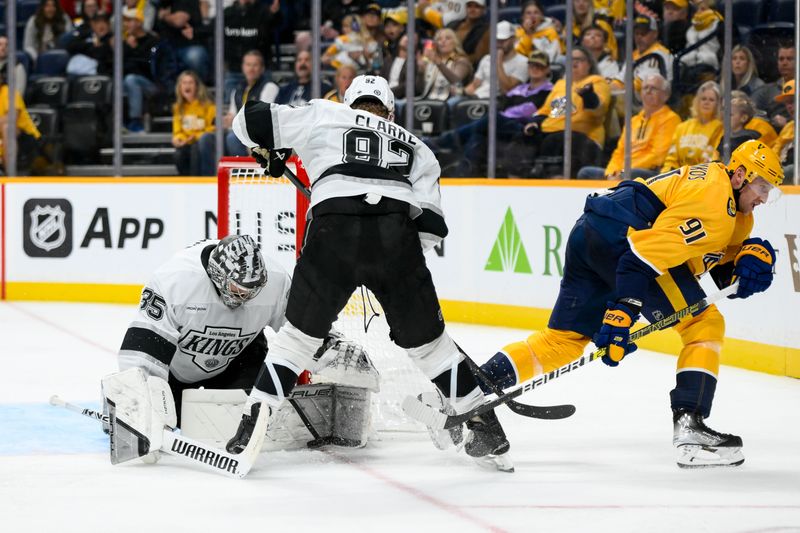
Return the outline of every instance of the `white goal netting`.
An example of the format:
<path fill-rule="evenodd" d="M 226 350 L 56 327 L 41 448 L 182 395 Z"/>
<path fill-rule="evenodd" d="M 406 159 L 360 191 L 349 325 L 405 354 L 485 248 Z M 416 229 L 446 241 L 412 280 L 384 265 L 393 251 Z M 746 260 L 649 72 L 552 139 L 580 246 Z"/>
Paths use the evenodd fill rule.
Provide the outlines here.
<path fill-rule="evenodd" d="M 251 234 L 265 252 L 292 273 L 305 226 L 306 203 L 287 179 L 264 176 L 262 169 L 250 158 L 224 158 L 219 165 L 219 191 L 218 224 L 221 234 Z M 389 338 L 389 328 L 377 299 L 368 290 L 360 288 L 356 290 L 334 325 L 347 338 L 364 346 L 381 375 L 380 392 L 372 396 L 372 412 L 373 428 L 379 432 L 424 430 L 424 426 L 404 416 L 400 404 L 405 396 L 433 390 L 432 384 L 409 359 L 404 350 L 396 346 Z M 288 167 L 305 181 L 304 169 L 292 158 Z"/>

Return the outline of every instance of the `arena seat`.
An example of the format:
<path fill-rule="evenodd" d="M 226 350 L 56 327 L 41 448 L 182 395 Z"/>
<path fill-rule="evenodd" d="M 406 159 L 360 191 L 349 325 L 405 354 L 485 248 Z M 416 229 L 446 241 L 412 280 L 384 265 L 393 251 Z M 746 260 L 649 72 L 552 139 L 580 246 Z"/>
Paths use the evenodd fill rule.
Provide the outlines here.
<path fill-rule="evenodd" d="M 438 135 L 447 129 L 448 121 L 448 110 L 446 102 L 437 100 L 416 100 L 414 104 L 414 121 L 412 129 L 413 133 L 418 135 L 431 136 Z"/>
<path fill-rule="evenodd" d="M 486 115 L 489 109 L 489 101 L 485 99 L 466 99 L 460 101 L 454 106 L 453 111 L 450 117 L 450 129 L 455 129 L 479 119 Z"/>
<path fill-rule="evenodd" d="M 51 76 L 60 76 L 65 74 L 67 65 L 69 61 L 69 54 L 64 50 L 58 49 L 54 49 L 41 53 L 35 62 L 34 75 Z"/>
<path fill-rule="evenodd" d="M 44 106 L 56 108 L 62 108 L 66 105 L 68 100 L 69 86 L 66 78 L 58 76 L 40 77 L 28 82 L 28 95 L 26 101 L 32 106 Z"/>

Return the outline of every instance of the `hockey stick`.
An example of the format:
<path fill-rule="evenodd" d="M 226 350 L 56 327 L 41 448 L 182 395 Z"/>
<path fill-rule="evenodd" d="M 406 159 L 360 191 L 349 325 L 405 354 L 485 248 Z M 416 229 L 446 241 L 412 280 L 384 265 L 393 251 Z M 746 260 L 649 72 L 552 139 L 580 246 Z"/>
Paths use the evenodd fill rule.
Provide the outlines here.
<path fill-rule="evenodd" d="M 310 199 L 311 192 L 289 168 L 285 168 L 284 175 L 307 199 Z"/>
<path fill-rule="evenodd" d="M 570 404 L 547 406 L 539 406 L 527 404 L 515 401 L 511 399 L 504 404 L 514 413 L 531 418 L 548 419 L 553 420 L 566 418 L 574 414 L 576 410 L 575 406 Z M 506 395 L 501 388 L 496 385 L 477 363 L 473 360 L 456 344 L 457 347 L 465 357 L 466 362 L 474 376 L 481 381 L 500 399 Z"/>
<path fill-rule="evenodd" d="M 591 362 L 602 357 L 606 352 L 606 348 L 600 348 L 580 358 L 546 374 L 539 376 L 507 392 L 503 395 L 484 403 L 465 413 L 458 415 L 448 415 L 421 402 L 412 396 L 408 396 L 403 400 L 402 407 L 406 414 L 435 430 L 442 429 L 449 429 L 460 425 L 476 415 L 480 415 L 521 395 L 554 380 Z M 705 309 L 715 302 L 735 293 L 738 287 L 738 282 L 723 289 L 658 321 L 641 328 L 630 334 L 631 343 L 653 332 L 673 325 L 685 317 Z"/>
<path fill-rule="evenodd" d="M 76 413 L 106 423 L 110 423 L 109 417 L 99 412 L 87 408 L 83 408 L 74 404 L 65 401 L 57 395 L 54 395 L 50 397 L 49 403 L 54 406 L 59 406 Z"/>
<path fill-rule="evenodd" d="M 259 413 L 253 435 L 245 449 L 240 454 L 232 454 L 224 450 L 215 448 L 167 429 L 163 429 L 163 439 L 160 451 L 167 453 L 187 462 L 226 476 L 240 479 L 245 477 L 252 467 L 260 452 L 265 436 L 269 409 L 262 409 Z M 50 405 L 62 407 L 68 410 L 95 420 L 111 423 L 108 416 L 94 410 L 81 407 L 63 400 L 56 395 L 50 397 Z"/>
<path fill-rule="evenodd" d="M 562 419 L 571 416 L 576 410 L 574 405 L 536 406 L 509 400 L 506 404 L 513 413 L 532 418 L 549 419 Z M 492 391 L 500 397 L 504 394 L 491 380 L 479 366 L 457 345 L 458 348 L 464 356 L 470 369 L 475 377 L 487 385 Z M 291 170 L 286 167 L 284 175 L 306 198 L 310 198 L 310 192 Z"/>

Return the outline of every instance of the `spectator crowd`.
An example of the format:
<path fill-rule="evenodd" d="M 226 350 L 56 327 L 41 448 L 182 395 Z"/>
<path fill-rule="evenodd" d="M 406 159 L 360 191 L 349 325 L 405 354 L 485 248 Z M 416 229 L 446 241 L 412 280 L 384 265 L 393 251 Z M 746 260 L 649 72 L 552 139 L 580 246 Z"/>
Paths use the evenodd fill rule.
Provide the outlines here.
<path fill-rule="evenodd" d="M 624 0 L 573 0 L 573 28 L 565 28 L 565 3 L 552 0 L 501 0 L 495 31 L 497 58 L 491 62 L 489 13 L 486 0 L 440 2 L 419 0 L 410 14 L 405 1 L 330 0 L 322 2 L 321 57 L 323 97 L 340 103 L 354 76 L 370 72 L 387 77 L 398 101 L 397 122 L 405 122 L 404 106 L 414 100 L 414 123 L 406 125 L 433 149 L 447 177 L 487 175 L 490 83 L 497 80 L 496 167 L 498 177 L 546 178 L 562 176 L 566 115 L 571 114 L 572 178 L 619 179 L 651 175 L 723 156 L 724 113 L 731 115 L 731 150 L 748 139 L 758 139 L 775 148 L 788 172 L 794 163 L 794 108 L 795 78 L 794 7 L 791 0 L 734 0 L 734 34 L 730 64 L 733 96 L 728 110 L 723 97 L 724 9 L 718 0 L 636 0 L 633 13 L 626 14 Z M 111 0 L 20 0 L 17 7 L 20 31 L 17 56 L 9 58 L 7 37 L 0 35 L 0 157 L 5 165 L 8 103 L 12 100 L 6 80 L 9 67 L 14 69 L 14 104 L 17 114 L 18 174 L 63 173 L 64 164 L 100 163 L 100 149 L 110 146 L 114 126 L 133 136 L 153 133 L 159 118 L 171 119 L 171 152 L 178 175 L 213 175 L 216 171 L 214 134 L 219 126 L 225 130 L 225 155 L 247 155 L 247 150 L 229 130 L 234 115 L 249 100 L 299 105 L 311 99 L 312 62 L 309 0 L 224 0 L 224 11 L 216 14 L 213 0 L 123 0 L 122 13 L 114 13 Z M 122 20 L 124 125 L 110 122 L 115 16 Z M 624 83 L 627 68 L 632 69 L 634 105 L 630 136 L 631 176 L 624 176 Z M 216 17 L 224 17 L 224 79 L 214 80 L 213 38 Z M 633 18 L 633 63 L 623 62 L 626 19 Z M 409 58 L 406 28 L 411 17 L 415 18 L 414 58 Z M 223 123 L 217 126 L 214 90 L 223 91 Z M 406 61 L 414 61 L 414 95 L 407 94 Z M 571 64 L 572 88 L 568 99 L 564 73 Z M 572 42 L 571 62 L 566 57 L 568 40 Z"/>

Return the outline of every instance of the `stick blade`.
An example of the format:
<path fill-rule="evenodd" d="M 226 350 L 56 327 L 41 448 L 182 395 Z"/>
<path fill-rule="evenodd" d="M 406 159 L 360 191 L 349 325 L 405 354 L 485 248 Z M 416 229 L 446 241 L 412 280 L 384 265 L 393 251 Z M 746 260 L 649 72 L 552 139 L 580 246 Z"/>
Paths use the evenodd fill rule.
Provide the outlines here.
<path fill-rule="evenodd" d="M 407 396 L 403 401 L 401 405 L 404 412 L 410 417 L 424 424 L 431 429 L 436 430 L 443 430 L 447 421 L 447 415 L 423 403 L 412 396 Z"/>

